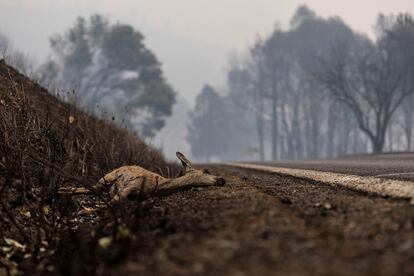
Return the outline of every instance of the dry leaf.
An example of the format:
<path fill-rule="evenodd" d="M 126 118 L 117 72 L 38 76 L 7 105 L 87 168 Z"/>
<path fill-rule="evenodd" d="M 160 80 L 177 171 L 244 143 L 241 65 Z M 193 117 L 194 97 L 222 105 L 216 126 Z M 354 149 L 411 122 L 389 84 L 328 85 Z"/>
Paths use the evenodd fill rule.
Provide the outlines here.
<path fill-rule="evenodd" d="M 28 212 L 26 208 L 20 208 L 16 210 L 22 215 L 28 218 L 31 218 L 31 214 L 29 210 Z"/>
<path fill-rule="evenodd" d="M 50 212 L 50 207 L 48 206 L 43 206 L 42 208 L 42 212 L 46 215 L 48 215 Z"/>
<path fill-rule="evenodd" d="M 4 242 L 5 241 L 7 245 L 22 249 L 25 249 L 25 246 L 18 242 L 12 239 L 6 238 L 4 238 Z"/>
<path fill-rule="evenodd" d="M 104 238 L 100 238 L 98 242 L 99 246 L 103 249 L 107 249 L 110 245 L 112 242 L 112 238 L 110 237 L 102 237 Z"/>
<path fill-rule="evenodd" d="M 130 238 L 132 237 L 131 233 L 129 229 L 124 227 L 121 227 L 118 229 L 119 237 L 124 238 Z"/>
<path fill-rule="evenodd" d="M 4 247 L 0 247 L 0 251 L 2 251 L 4 253 L 8 253 L 12 251 L 12 247 L 6 246 L 2 246 Z"/>

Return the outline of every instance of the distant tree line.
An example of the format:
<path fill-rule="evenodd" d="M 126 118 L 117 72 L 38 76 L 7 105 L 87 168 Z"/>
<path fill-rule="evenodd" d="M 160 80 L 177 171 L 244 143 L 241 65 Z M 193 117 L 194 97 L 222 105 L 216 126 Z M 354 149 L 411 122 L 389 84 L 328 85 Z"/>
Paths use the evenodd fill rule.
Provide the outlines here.
<path fill-rule="evenodd" d="M 196 157 L 208 159 L 214 157 L 222 160 L 255 159 L 263 160 L 320 158 L 368 152 L 376 153 L 399 150 L 412 150 L 412 137 L 414 97 L 414 19 L 409 13 L 392 16 L 379 15 L 376 25 L 376 39 L 371 39 L 365 35 L 355 32 L 338 17 L 323 19 L 305 6 L 300 6 L 293 17 L 288 30 L 275 29 L 269 36 L 258 39 L 245 56 L 234 59 L 230 62 L 227 78 L 227 88 L 219 93 L 209 85 L 203 89 L 191 114 L 189 141 Z"/>
<path fill-rule="evenodd" d="M 35 77 L 35 67 L 32 61 L 28 55 L 16 49 L 10 39 L 4 34 L 0 30 L 0 59 L 4 59 L 7 64 L 17 69 L 22 73 L 30 77 Z"/>
<path fill-rule="evenodd" d="M 165 124 L 165 119 L 172 114 L 172 107 L 175 102 L 175 93 L 171 87 L 164 78 L 160 63 L 150 49 L 144 45 L 144 36 L 130 25 L 118 23 L 112 25 L 108 19 L 100 15 L 92 15 L 88 20 L 80 16 L 71 28 L 61 34 L 57 34 L 51 37 L 50 42 L 52 53 L 49 58 L 38 71 L 40 82 L 45 86 L 57 88 L 62 91 L 75 91 L 78 102 L 82 107 L 100 116 L 111 117 L 126 126 L 131 130 L 137 132 L 140 136 L 152 138 Z"/>

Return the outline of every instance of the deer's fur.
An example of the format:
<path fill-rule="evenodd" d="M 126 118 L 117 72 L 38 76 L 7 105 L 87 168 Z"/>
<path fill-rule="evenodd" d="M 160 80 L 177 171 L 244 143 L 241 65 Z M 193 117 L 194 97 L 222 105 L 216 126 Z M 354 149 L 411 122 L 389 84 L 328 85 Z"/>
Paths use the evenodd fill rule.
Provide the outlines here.
<path fill-rule="evenodd" d="M 225 179 L 211 174 L 206 170 L 198 170 L 193 168 L 190 161 L 181 153 L 177 152 L 177 158 L 181 161 L 184 171 L 184 175 L 176 178 L 167 178 L 147 170 L 139 166 L 125 166 L 118 168 L 102 177 L 93 188 L 100 191 L 107 191 L 112 201 L 118 201 L 124 199 L 138 197 L 146 197 L 152 194 L 164 194 L 173 193 L 180 190 L 192 187 L 215 186 L 213 185 L 221 186 L 225 184 Z M 80 194 L 89 192 L 89 190 L 82 188 L 74 189 L 60 189 L 60 193 L 65 193 Z"/>

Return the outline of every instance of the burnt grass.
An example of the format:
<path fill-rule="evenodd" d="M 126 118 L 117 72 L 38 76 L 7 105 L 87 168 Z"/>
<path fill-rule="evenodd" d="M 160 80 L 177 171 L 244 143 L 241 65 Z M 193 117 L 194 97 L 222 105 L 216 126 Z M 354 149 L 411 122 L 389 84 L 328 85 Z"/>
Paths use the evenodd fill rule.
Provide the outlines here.
<path fill-rule="evenodd" d="M 159 151 L 147 145 L 136 136 L 106 120 L 100 120 L 78 110 L 74 104 L 65 103 L 0 60 L 0 274 L 78 274 L 95 273 L 102 267 L 111 266 L 122 260 L 134 244 L 129 230 L 135 228 L 136 218 L 141 211 L 141 202 L 123 203 L 128 206 L 106 206 L 104 195 L 73 197 L 58 195 L 58 188 L 68 186 L 89 188 L 106 173 L 123 165 L 136 164 L 155 172 L 166 172 L 168 165 Z M 78 211 L 101 204 L 102 210 L 98 215 L 80 216 Z M 103 238 L 111 240 L 111 252 L 104 251 L 98 241 Z"/>

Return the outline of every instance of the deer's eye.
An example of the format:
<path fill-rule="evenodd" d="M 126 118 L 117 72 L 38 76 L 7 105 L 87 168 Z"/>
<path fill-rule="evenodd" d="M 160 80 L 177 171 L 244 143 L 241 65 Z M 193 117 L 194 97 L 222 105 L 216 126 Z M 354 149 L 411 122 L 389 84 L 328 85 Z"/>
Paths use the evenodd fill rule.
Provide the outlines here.
<path fill-rule="evenodd" d="M 207 169 L 203 169 L 203 173 L 206 174 L 210 174 L 210 173 Z"/>

